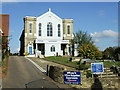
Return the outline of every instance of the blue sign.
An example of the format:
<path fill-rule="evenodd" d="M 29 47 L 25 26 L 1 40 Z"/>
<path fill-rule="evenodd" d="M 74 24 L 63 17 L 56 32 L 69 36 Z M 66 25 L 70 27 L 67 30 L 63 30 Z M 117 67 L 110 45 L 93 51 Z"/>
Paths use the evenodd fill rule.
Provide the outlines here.
<path fill-rule="evenodd" d="M 92 73 L 103 73 L 104 72 L 103 63 L 91 63 L 91 67 Z"/>
<path fill-rule="evenodd" d="M 78 84 L 76 85 L 81 84 L 80 73 L 79 71 L 65 71 L 64 74 L 64 83 L 67 84 Z"/>

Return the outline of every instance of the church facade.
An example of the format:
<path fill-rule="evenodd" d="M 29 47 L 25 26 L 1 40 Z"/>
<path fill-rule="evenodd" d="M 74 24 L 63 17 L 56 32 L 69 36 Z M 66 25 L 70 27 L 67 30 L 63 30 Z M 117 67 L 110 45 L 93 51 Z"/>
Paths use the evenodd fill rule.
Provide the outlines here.
<path fill-rule="evenodd" d="M 73 34 L 73 19 L 62 19 L 56 15 L 49 9 L 47 12 L 42 15 L 37 17 L 29 16 L 25 16 L 24 19 L 24 29 L 21 35 L 20 40 L 20 54 L 23 55 L 25 53 L 29 53 L 29 55 L 39 57 L 45 56 L 45 57 L 49 56 L 53 56 L 60 55 L 60 56 L 67 55 L 71 55 L 72 53 L 70 41 L 74 37 Z"/>

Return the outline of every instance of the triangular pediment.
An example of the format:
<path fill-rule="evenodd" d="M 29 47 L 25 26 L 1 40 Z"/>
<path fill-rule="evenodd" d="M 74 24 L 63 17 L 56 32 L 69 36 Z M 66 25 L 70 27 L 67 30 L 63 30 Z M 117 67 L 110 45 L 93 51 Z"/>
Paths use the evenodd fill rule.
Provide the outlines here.
<path fill-rule="evenodd" d="M 52 12 L 50 11 L 49 11 L 45 13 L 40 16 L 37 17 L 37 19 L 40 19 L 45 17 L 48 16 L 54 17 L 59 20 L 63 20 L 62 19 Z"/>

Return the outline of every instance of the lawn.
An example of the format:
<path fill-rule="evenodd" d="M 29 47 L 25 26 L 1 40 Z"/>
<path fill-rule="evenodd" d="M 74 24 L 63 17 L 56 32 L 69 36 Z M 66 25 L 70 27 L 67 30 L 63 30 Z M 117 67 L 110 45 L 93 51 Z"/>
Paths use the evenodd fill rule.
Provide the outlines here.
<path fill-rule="evenodd" d="M 54 56 L 49 56 L 51 57 L 45 57 L 45 59 L 51 61 L 61 64 L 72 67 L 77 69 L 82 70 L 89 68 L 90 68 L 90 65 L 87 65 L 81 64 L 81 66 L 79 61 L 73 61 L 75 62 L 69 61 L 70 59 L 70 57 L 66 57 L 56 56 L 58 57 Z"/>
<path fill-rule="evenodd" d="M 79 67 L 79 62 L 78 61 L 74 61 L 74 62 L 69 61 L 70 57 L 66 57 L 56 56 L 58 57 L 54 56 L 49 56 L 51 57 L 45 57 L 44 59 L 58 63 L 72 67 L 77 68 Z"/>
<path fill-rule="evenodd" d="M 88 65 L 82 65 L 80 66 L 82 67 L 80 67 L 79 61 L 75 61 L 73 62 L 69 61 L 70 57 L 66 57 L 56 56 L 58 57 L 54 56 L 49 56 L 51 57 L 45 57 L 45 59 L 51 61 L 65 65 L 78 69 L 79 68 L 82 68 L 83 67 L 84 69 L 84 66 L 85 66 L 86 69 L 88 66 L 90 69 L 90 65 L 86 66 Z M 120 66 L 120 62 L 118 61 L 114 61 L 116 62 L 112 61 L 111 62 L 107 61 L 104 62 L 102 60 L 98 60 L 99 62 L 103 62 L 104 64 L 105 67 L 109 67 L 113 65 L 118 66 Z"/>
<path fill-rule="evenodd" d="M 120 68 L 120 61 L 117 61 L 113 62 L 103 62 L 105 66 L 113 66 L 111 65 L 119 66 Z"/>

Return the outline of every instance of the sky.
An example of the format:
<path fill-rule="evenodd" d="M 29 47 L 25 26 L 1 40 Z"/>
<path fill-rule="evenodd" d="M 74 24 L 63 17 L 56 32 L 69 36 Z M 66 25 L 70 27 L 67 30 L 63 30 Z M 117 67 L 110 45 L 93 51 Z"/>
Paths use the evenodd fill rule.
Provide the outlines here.
<path fill-rule="evenodd" d="M 118 44 L 118 3 L 116 2 L 13 2 L 11 1 L 13 0 L 8 0 L 12 2 L 3 2 L 2 3 L 2 14 L 9 14 L 10 16 L 10 27 L 9 29 L 10 41 L 9 45 L 12 53 L 15 53 L 19 51 L 20 45 L 19 39 L 22 32 L 24 28 L 24 24 L 23 19 L 25 16 L 35 16 L 37 17 L 47 12 L 49 7 L 50 9 L 51 7 L 51 11 L 61 18 L 64 19 L 74 19 L 74 33 L 75 33 L 81 30 L 90 34 L 95 42 L 95 45 L 100 49 L 98 50 L 103 50 L 106 48 L 112 46 L 110 47 L 117 46 Z"/>

